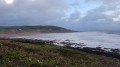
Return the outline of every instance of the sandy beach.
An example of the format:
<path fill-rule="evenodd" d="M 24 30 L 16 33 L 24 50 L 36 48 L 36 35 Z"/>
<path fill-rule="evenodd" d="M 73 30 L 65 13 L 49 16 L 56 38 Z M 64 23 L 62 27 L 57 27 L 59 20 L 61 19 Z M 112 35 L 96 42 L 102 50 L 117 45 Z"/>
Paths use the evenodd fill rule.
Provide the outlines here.
<path fill-rule="evenodd" d="M 4 32 L 0 33 L 0 38 L 8 38 L 18 36 L 22 36 L 31 35 L 38 34 L 42 34 L 42 32 L 7 32 L 3 33 Z"/>

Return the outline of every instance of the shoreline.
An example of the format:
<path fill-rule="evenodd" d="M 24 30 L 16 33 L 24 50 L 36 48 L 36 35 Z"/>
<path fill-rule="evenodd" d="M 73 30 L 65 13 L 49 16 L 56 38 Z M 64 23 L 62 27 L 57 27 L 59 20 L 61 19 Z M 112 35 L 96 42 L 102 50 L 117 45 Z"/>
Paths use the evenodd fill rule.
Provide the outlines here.
<path fill-rule="evenodd" d="M 3 38 L 7 39 L 8 38 L 9 40 L 10 37 L 23 36 L 33 35 L 40 34 L 44 34 L 41 32 L 11 32 L 13 33 L 9 32 L 11 33 L 0 33 L 0 38 L 1 38 L 5 39 Z"/>
<path fill-rule="evenodd" d="M 74 43 L 69 42 L 69 39 L 68 42 L 62 41 L 64 42 L 58 43 L 60 44 L 64 44 L 63 48 L 64 47 L 66 47 L 71 49 L 75 49 L 80 51 L 84 51 L 84 52 L 92 54 L 101 55 L 109 57 L 117 58 L 120 59 L 120 49 L 115 49 L 113 48 L 109 49 L 105 48 L 107 49 L 103 49 L 100 47 L 93 48 L 91 47 L 87 47 L 86 45 L 86 48 L 84 43 L 78 44 L 76 42 L 77 46 L 78 47 L 74 47 L 70 46 L 76 44 Z M 31 35 L 44 34 L 43 32 L 17 32 L 13 33 L 4 33 L 6 34 L 0 33 L 0 40 L 8 40 L 21 39 L 25 39 L 23 38 L 10 38 L 13 37 L 20 36 L 24 36 L 28 35 L 26 36 Z M 49 40 L 40 40 L 38 41 L 42 41 L 49 45 L 58 46 L 60 45 L 56 45 L 54 44 L 59 42 L 55 42 L 53 39 L 53 41 Z M 36 39 L 30 39 L 33 40 L 38 40 Z M 111 51 L 106 51 L 109 50 Z"/>
<path fill-rule="evenodd" d="M 66 44 L 62 47 L 64 47 L 77 50 L 85 52 L 90 54 L 101 55 L 109 57 L 117 58 L 120 59 L 120 49 L 119 49 L 115 48 L 117 49 L 111 48 L 106 48 L 102 49 L 102 47 L 95 47 L 97 48 L 89 47 L 71 47 L 71 45 L 75 44 L 70 42 L 69 43 L 69 44 L 63 41 L 64 44 Z M 53 43 L 57 43 L 54 41 L 42 40 L 43 41 L 47 44 L 55 46 L 59 46 Z M 79 43 L 78 45 L 80 45 Z M 108 50 L 109 50 L 109 51 L 108 52 Z"/>
<path fill-rule="evenodd" d="M 0 32 L 0 38 L 8 38 L 9 40 L 10 37 L 23 36 L 33 35 L 40 34 L 53 33 L 71 33 L 69 32 L 41 32 L 37 31 L 39 32 L 35 31 L 27 31 L 29 32 L 25 31 L 21 31 L 19 32 Z"/>

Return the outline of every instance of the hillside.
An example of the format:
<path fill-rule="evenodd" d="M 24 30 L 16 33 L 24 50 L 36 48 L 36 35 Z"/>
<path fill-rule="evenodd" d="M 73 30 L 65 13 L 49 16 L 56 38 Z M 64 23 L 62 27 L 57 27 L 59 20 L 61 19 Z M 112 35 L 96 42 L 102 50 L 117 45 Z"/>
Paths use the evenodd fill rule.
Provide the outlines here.
<path fill-rule="evenodd" d="M 90 54 L 80 51 L 73 49 L 68 49 L 70 48 L 56 46 L 48 45 L 44 42 L 43 41 L 27 40 L 23 40 L 17 39 L 19 40 L 0 40 L 0 67 L 119 67 L 120 65 L 120 59 L 118 59 L 102 56 Z"/>
<path fill-rule="evenodd" d="M 19 31 L 24 32 L 70 32 L 72 31 L 61 27 L 53 26 L 0 26 L 0 32 L 21 32 Z"/>

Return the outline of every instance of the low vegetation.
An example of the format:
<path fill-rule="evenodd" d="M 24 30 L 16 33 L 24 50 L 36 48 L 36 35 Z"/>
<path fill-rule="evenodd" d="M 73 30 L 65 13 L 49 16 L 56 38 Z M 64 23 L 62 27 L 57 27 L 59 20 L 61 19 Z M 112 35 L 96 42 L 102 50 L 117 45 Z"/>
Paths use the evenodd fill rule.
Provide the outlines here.
<path fill-rule="evenodd" d="M 61 47 L 49 45 L 45 44 L 43 41 L 27 40 L 23 40 L 19 39 L 17 40 L 0 40 L 0 67 L 119 67 L 120 65 L 120 59 L 118 59 L 102 56 L 90 54 L 80 51 L 74 49 L 70 49 L 65 47 Z"/>

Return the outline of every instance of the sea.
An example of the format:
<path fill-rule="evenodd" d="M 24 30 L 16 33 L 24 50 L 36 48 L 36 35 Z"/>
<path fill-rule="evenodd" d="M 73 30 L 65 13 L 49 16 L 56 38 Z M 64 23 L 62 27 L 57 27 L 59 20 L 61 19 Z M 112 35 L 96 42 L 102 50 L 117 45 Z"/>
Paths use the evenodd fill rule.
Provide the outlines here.
<path fill-rule="evenodd" d="M 98 47 L 107 48 L 113 49 L 111 48 L 116 49 L 120 49 L 120 35 L 118 34 L 111 34 L 103 32 L 72 32 L 68 33 L 45 33 L 32 35 L 24 36 L 16 36 L 11 38 L 19 38 L 28 39 L 39 40 L 43 40 L 56 41 L 56 45 L 60 46 L 64 46 L 66 44 L 61 44 L 61 42 L 65 42 L 68 41 L 72 43 L 83 44 L 84 42 L 84 46 L 82 47 L 89 47 L 94 48 Z M 72 47 L 75 47 L 73 44 Z"/>

